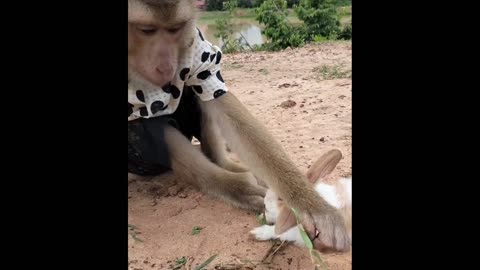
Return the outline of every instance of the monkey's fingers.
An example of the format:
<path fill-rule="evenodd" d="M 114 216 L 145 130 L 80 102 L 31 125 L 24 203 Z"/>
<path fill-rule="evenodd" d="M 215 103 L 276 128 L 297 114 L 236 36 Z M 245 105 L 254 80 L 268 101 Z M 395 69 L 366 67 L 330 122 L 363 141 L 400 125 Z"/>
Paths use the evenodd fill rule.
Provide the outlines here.
<path fill-rule="evenodd" d="M 248 205 L 248 209 L 258 212 L 264 212 L 265 208 L 264 201 L 263 197 L 257 196 L 247 196 L 245 197 L 246 205 Z"/>
<path fill-rule="evenodd" d="M 336 251 L 332 248 L 332 247 L 325 244 L 319 238 L 315 238 L 313 242 L 314 248 L 323 253 L 332 253 Z"/>
<path fill-rule="evenodd" d="M 267 189 L 267 188 L 264 187 L 258 184 L 258 182 L 255 176 L 249 172 L 247 173 L 245 173 L 247 181 L 245 182 L 249 183 L 243 188 L 245 194 L 258 196 L 265 197 Z"/>
<path fill-rule="evenodd" d="M 266 193 L 267 190 L 263 187 L 259 185 L 255 184 L 250 184 L 244 189 L 244 193 L 252 196 L 256 196 L 265 197 Z M 262 202 L 263 204 L 263 201 Z"/>
<path fill-rule="evenodd" d="M 308 213 L 304 213 L 302 216 L 302 223 L 303 227 L 311 240 L 312 239 L 316 236 L 315 235 L 316 228 L 315 223 L 313 217 Z"/>
<path fill-rule="evenodd" d="M 266 189 L 258 185 L 254 184 L 248 184 L 243 190 L 242 194 L 241 194 L 239 199 L 243 205 L 246 205 L 248 209 L 253 210 L 259 212 L 263 212 L 265 209 L 264 199 L 266 191 Z"/>
<path fill-rule="evenodd" d="M 315 248 L 321 252 L 325 253 L 342 252 L 347 252 L 351 249 L 350 248 L 349 244 L 345 244 L 349 242 L 347 241 L 341 241 L 342 235 L 338 235 L 339 240 L 335 240 L 335 245 L 328 241 L 330 240 L 325 241 L 321 234 L 321 232 L 319 232 L 317 237 L 314 239 L 313 244 Z"/>
<path fill-rule="evenodd" d="M 348 252 L 350 249 L 350 243 L 348 235 L 346 230 L 344 226 L 341 226 L 333 221 L 330 217 L 326 216 L 316 222 L 315 223 L 315 231 L 310 230 L 308 233 L 311 238 L 312 236 L 314 248 L 324 253 L 339 252 Z"/>

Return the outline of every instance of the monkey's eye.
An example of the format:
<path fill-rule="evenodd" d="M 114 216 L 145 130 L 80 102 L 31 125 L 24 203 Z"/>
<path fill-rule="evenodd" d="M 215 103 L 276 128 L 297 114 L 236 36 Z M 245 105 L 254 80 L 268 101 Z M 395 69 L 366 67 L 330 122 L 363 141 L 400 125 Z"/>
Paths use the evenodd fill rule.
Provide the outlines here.
<path fill-rule="evenodd" d="M 166 27 L 167 32 L 171 34 L 175 34 L 179 32 L 181 30 L 182 30 L 186 23 L 184 22 L 180 23 L 179 23 L 171 26 L 167 28 Z"/>
<path fill-rule="evenodd" d="M 176 27 L 174 28 L 168 28 L 167 31 L 172 34 L 174 34 L 178 32 L 179 30 L 180 32 L 181 27 Z"/>
<path fill-rule="evenodd" d="M 136 28 L 144 34 L 147 35 L 152 35 L 152 34 L 156 33 L 157 29 L 156 27 L 152 26 L 139 26 Z"/>

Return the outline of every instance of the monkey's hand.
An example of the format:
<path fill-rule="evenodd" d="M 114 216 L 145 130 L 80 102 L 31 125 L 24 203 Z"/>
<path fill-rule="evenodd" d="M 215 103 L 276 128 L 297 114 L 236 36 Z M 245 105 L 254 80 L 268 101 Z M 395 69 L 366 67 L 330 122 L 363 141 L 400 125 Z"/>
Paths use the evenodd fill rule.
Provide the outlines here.
<path fill-rule="evenodd" d="M 323 202 L 323 198 L 318 198 L 322 202 L 316 203 L 317 207 L 310 206 L 299 210 L 301 214 L 302 225 L 312 241 L 314 248 L 324 253 L 331 252 L 349 252 L 351 243 L 345 224 L 344 218 L 343 217 L 338 210 Z"/>
<path fill-rule="evenodd" d="M 257 181 L 253 175 L 247 172 L 248 173 L 229 173 L 223 176 L 221 181 L 217 182 L 210 191 L 216 190 L 213 193 L 225 201 L 241 208 L 261 212 L 264 210 L 264 197 L 266 192 L 265 188 L 257 184 Z"/>

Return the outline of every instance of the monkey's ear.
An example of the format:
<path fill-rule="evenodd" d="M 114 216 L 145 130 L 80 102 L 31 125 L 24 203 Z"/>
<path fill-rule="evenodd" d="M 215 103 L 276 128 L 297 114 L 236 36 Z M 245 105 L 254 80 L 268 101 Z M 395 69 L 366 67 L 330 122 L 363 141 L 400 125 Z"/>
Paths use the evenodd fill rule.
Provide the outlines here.
<path fill-rule="evenodd" d="M 310 168 L 307 173 L 307 177 L 310 182 L 313 183 L 324 177 L 333 171 L 333 170 L 342 158 L 342 152 L 337 149 L 333 149 L 322 155 Z"/>
<path fill-rule="evenodd" d="M 293 227 L 297 225 L 296 219 L 294 214 L 290 208 L 286 206 L 287 205 L 283 202 L 279 202 L 278 204 L 279 208 L 279 214 L 276 220 L 275 225 L 275 234 L 279 235 Z"/>

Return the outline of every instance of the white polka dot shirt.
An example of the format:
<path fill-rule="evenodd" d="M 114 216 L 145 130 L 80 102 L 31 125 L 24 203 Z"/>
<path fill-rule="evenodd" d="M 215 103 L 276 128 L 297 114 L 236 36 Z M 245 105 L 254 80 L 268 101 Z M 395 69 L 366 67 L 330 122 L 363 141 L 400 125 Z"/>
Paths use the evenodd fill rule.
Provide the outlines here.
<path fill-rule="evenodd" d="M 202 101 L 208 101 L 218 97 L 228 92 L 220 72 L 222 53 L 218 47 L 205 40 L 201 32 L 197 28 L 198 34 L 195 36 L 193 45 L 188 48 L 183 58 L 179 60 L 178 67 L 173 80 L 168 84 L 161 88 L 153 88 L 146 86 L 133 85 L 129 81 L 128 90 L 128 121 L 134 120 L 140 118 L 147 118 L 173 114 L 178 107 L 184 88 L 189 86 Z"/>

